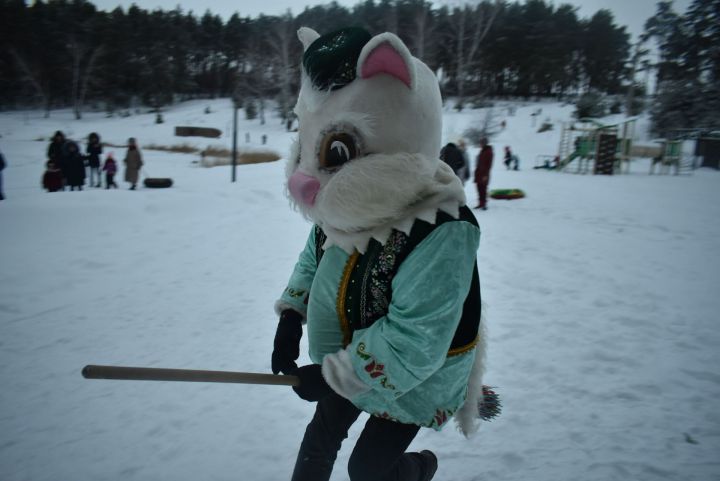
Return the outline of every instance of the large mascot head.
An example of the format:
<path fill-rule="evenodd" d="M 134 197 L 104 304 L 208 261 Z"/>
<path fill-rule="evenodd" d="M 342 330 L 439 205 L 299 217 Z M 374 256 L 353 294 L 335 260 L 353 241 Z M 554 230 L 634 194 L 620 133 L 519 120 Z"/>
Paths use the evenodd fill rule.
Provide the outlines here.
<path fill-rule="evenodd" d="M 337 245 L 349 253 L 356 249 L 363 253 L 372 237 L 384 243 L 394 228 L 408 234 L 416 218 L 434 223 L 438 208 L 456 217 L 465 200 L 462 184 L 447 165 L 439 160 L 442 124 L 440 91 L 436 77 L 426 65 L 412 56 L 400 39 L 389 32 L 372 37 L 362 29 L 348 28 L 322 36 L 308 28 L 301 28 L 297 33 L 304 46 L 302 84 L 295 110 L 299 120 L 299 136 L 287 165 L 288 189 L 291 200 L 306 217 L 320 226 L 328 237 L 325 246 Z"/>

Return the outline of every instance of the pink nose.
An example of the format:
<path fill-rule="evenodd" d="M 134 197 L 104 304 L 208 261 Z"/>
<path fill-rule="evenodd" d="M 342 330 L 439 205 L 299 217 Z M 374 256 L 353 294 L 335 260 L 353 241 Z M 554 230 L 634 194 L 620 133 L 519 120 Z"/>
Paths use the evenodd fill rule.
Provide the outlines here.
<path fill-rule="evenodd" d="M 311 207 L 314 205 L 317 194 L 320 188 L 320 182 L 316 178 L 297 171 L 289 178 L 288 187 L 291 194 L 295 199 Z"/>

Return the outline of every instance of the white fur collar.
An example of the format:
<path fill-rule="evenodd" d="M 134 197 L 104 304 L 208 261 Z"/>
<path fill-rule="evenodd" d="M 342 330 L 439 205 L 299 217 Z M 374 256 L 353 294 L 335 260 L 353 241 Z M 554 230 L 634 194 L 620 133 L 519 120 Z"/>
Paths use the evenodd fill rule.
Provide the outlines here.
<path fill-rule="evenodd" d="M 421 154 L 398 153 L 393 155 L 375 154 L 349 163 L 331 177 L 318 195 L 315 207 L 309 209 L 296 204 L 305 216 L 320 226 L 327 236 L 323 249 L 336 245 L 349 254 L 356 250 L 363 254 L 372 238 L 384 244 L 394 229 L 409 234 L 414 222 L 418 219 L 434 224 L 439 209 L 456 218 L 459 214 L 459 207 L 465 204 L 465 195 L 461 182 L 445 163 L 424 158 Z"/>

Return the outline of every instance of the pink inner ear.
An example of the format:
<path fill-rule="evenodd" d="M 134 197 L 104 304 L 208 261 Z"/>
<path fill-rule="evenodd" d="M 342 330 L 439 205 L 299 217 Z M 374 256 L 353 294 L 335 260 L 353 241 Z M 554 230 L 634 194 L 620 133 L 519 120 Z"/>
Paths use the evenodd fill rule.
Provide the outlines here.
<path fill-rule="evenodd" d="M 403 59 L 397 51 L 389 43 L 382 43 L 371 52 L 366 58 L 361 68 L 361 78 L 369 78 L 378 74 L 383 73 L 389 74 L 405 83 L 409 87 L 411 87 L 411 82 L 409 70 Z"/>

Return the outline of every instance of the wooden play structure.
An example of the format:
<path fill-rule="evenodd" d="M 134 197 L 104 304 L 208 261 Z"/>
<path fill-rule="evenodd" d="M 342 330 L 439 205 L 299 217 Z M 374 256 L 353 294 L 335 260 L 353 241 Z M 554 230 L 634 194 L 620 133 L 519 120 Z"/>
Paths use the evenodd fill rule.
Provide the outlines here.
<path fill-rule="evenodd" d="M 654 157 L 649 173 L 654 175 L 657 165 L 659 174 L 689 174 L 698 167 L 710 167 L 720 169 L 720 129 L 675 129 L 667 132 L 667 138 L 655 140 L 660 144 L 660 154 Z"/>
<path fill-rule="evenodd" d="M 636 119 L 632 118 L 615 125 L 604 125 L 592 119 L 581 119 L 577 121 L 563 123 L 559 148 L 557 157 L 558 161 L 557 170 L 567 172 L 586 174 L 611 175 L 629 172 L 630 155 Z"/>

